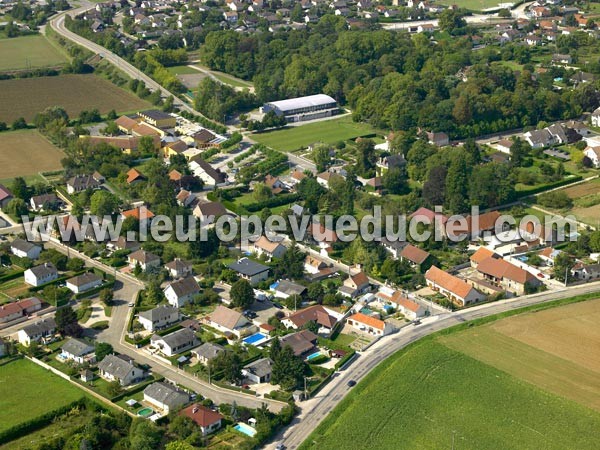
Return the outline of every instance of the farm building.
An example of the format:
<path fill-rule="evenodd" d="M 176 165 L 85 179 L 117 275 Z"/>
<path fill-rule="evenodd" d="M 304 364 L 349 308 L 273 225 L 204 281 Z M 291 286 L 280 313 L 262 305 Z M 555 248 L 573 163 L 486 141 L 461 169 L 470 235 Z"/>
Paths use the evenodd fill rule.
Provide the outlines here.
<path fill-rule="evenodd" d="M 336 115 L 339 111 L 337 103 L 332 97 L 324 94 L 318 94 L 309 96 L 271 102 L 265 103 L 260 110 L 264 113 L 272 111 L 278 116 L 284 116 L 288 122 L 297 122 L 311 120 Z"/>

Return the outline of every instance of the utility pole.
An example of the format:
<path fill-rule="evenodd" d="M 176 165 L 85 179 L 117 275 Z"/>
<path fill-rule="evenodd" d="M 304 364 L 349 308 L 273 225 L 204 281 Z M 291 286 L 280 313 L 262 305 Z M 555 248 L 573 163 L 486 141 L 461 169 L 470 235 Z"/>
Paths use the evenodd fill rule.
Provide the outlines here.
<path fill-rule="evenodd" d="M 304 376 L 304 400 L 308 399 L 307 398 L 307 378 L 308 377 Z"/>
<path fill-rule="evenodd" d="M 568 265 L 565 269 L 565 280 L 564 284 L 566 288 L 567 287 L 568 273 L 569 268 Z"/>

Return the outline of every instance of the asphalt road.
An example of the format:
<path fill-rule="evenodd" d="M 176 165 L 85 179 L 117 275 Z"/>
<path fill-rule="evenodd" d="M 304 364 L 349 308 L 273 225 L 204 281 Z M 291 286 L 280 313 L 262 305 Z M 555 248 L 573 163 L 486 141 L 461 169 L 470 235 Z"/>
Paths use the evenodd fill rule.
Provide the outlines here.
<path fill-rule="evenodd" d="M 536 294 L 479 306 L 462 311 L 435 316 L 423 320 L 421 325 L 406 327 L 396 334 L 382 339 L 360 355 L 349 367 L 342 371 L 314 398 L 300 404 L 301 413 L 288 428 L 279 433 L 271 444 L 267 445 L 266 449 L 273 449 L 277 443 L 282 442 L 290 449 L 298 448 L 327 415 L 344 397 L 350 390 L 347 385 L 348 380 L 359 381 L 376 366 L 382 361 L 409 344 L 425 336 L 468 320 L 472 320 L 532 305 L 539 304 L 587 293 L 600 292 L 600 281 L 579 286 L 567 288 L 556 291 Z"/>

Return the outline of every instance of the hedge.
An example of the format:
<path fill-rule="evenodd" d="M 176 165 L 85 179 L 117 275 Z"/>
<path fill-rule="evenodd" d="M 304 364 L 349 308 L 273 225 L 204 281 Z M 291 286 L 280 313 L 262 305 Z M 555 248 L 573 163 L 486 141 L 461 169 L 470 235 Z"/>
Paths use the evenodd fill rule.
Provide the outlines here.
<path fill-rule="evenodd" d="M 223 134 L 227 132 L 227 128 L 224 126 L 205 117 L 193 114 L 186 111 L 180 111 L 180 115 L 185 118 L 199 123 L 206 128 L 209 128 L 219 133 Z"/>
<path fill-rule="evenodd" d="M 46 413 L 38 417 L 14 426 L 0 433 L 0 442 L 6 443 L 7 442 L 18 438 L 28 434 L 47 425 L 55 419 L 55 418 L 65 414 L 74 408 L 84 406 L 87 400 L 83 397 L 69 404 Z"/>
<path fill-rule="evenodd" d="M 256 212 L 260 211 L 265 208 L 272 208 L 292 203 L 298 201 L 300 198 L 300 194 L 296 193 L 291 193 L 287 194 L 283 194 L 272 197 L 265 201 L 249 204 L 244 207 L 250 212 Z"/>
<path fill-rule="evenodd" d="M 569 177 L 569 178 L 539 186 L 522 190 L 517 192 L 517 197 L 520 198 L 529 196 L 533 195 L 552 189 L 580 181 L 584 178 L 578 175 L 578 176 Z"/>
<path fill-rule="evenodd" d="M 242 141 L 243 137 L 242 133 L 236 132 L 230 137 L 230 138 L 220 144 L 221 149 L 227 149 L 234 146 L 235 145 Z"/>
<path fill-rule="evenodd" d="M 2 283 L 18 278 L 24 274 L 25 270 L 17 270 L 0 276 L 0 283 Z"/>
<path fill-rule="evenodd" d="M 350 359 L 354 357 L 356 352 L 353 350 L 345 355 L 335 364 L 334 369 L 338 370 L 346 364 Z"/>
<path fill-rule="evenodd" d="M 116 403 L 126 397 L 132 396 L 132 395 L 145 389 L 149 385 L 153 383 L 158 382 L 164 381 L 164 377 L 161 376 L 156 378 L 153 377 L 137 385 L 133 389 L 129 389 L 114 397 L 110 399 L 111 402 Z"/>
<path fill-rule="evenodd" d="M 150 343 L 152 336 L 148 336 L 138 341 L 127 336 L 125 338 L 126 342 L 131 343 L 129 344 L 140 346 L 144 346 Z M 181 324 L 177 324 L 169 328 L 159 331 L 152 335 L 156 334 L 160 336 L 164 336 L 171 333 L 176 331 L 182 328 Z M 132 316 L 133 318 L 133 313 Z"/>
<path fill-rule="evenodd" d="M 315 395 L 328 383 L 335 372 L 334 370 L 331 370 L 326 377 L 321 380 L 317 385 L 313 387 L 313 389 L 308 391 L 308 396 L 311 397 Z"/>
<path fill-rule="evenodd" d="M 69 279 L 73 277 L 81 275 L 87 272 L 87 269 L 75 272 L 74 273 L 73 275 L 63 275 L 63 276 L 42 285 L 38 286 L 33 286 L 29 288 L 29 292 L 38 292 L 51 285 L 56 285 Z"/>
<path fill-rule="evenodd" d="M 106 288 L 113 288 L 116 281 L 112 280 L 97 287 L 81 293 L 75 294 L 74 298 L 78 300 L 98 293 L 102 290 Z"/>

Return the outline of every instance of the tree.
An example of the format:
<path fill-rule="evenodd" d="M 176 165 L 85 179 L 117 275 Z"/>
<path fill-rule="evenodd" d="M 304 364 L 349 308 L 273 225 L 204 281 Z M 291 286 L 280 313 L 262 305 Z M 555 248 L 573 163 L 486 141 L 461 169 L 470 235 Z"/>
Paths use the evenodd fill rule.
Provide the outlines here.
<path fill-rule="evenodd" d="M 324 144 L 319 144 L 314 147 L 312 154 L 312 158 L 315 163 L 317 167 L 317 171 L 321 172 L 325 171 L 328 167 L 331 160 L 330 153 L 331 150 L 330 147 Z"/>
<path fill-rule="evenodd" d="M 19 198 L 15 198 L 10 201 L 6 207 L 6 212 L 16 218 L 20 221 L 22 216 L 26 216 L 28 213 L 28 209 L 27 205 L 24 200 Z"/>
<path fill-rule="evenodd" d="M 359 138 L 361 139 L 357 139 L 357 162 L 356 164 L 357 174 L 366 178 L 372 177 L 376 161 L 375 148 L 375 144 L 373 140 Z"/>
<path fill-rule="evenodd" d="M 460 213 L 465 212 L 468 208 L 468 190 L 469 172 L 464 154 L 460 153 L 454 157 L 450 163 L 446 180 L 446 190 L 445 199 L 447 208 L 454 213 Z"/>
<path fill-rule="evenodd" d="M 526 157 L 530 154 L 531 150 L 531 146 L 527 142 L 523 140 L 518 137 L 516 137 L 511 147 L 510 152 L 510 159 L 512 166 L 519 167 L 523 166 Z"/>
<path fill-rule="evenodd" d="M 13 122 L 11 126 L 12 130 L 26 129 L 27 127 L 27 123 L 23 117 L 21 117 L 13 121 Z"/>
<path fill-rule="evenodd" d="M 313 282 L 308 286 L 307 291 L 308 298 L 317 302 L 320 303 L 322 302 L 324 294 L 324 290 L 322 285 L 318 282 Z"/>
<path fill-rule="evenodd" d="M 272 192 L 270 188 L 264 183 L 257 183 L 253 189 L 253 197 L 256 202 L 261 203 L 267 200 L 273 196 Z"/>
<path fill-rule="evenodd" d="M 274 384 L 280 384 L 283 390 L 291 390 L 297 387 L 303 379 L 306 367 L 301 358 L 295 356 L 293 350 L 289 345 L 285 345 L 281 350 L 273 362 L 271 381 Z"/>
<path fill-rule="evenodd" d="M 291 295 L 284 300 L 284 303 L 287 308 L 291 310 L 297 310 L 298 306 L 300 306 L 302 302 L 302 300 L 301 296 L 297 295 Z"/>
<path fill-rule="evenodd" d="M 298 247 L 294 242 L 284 254 L 280 265 L 276 269 L 276 273 L 282 278 L 301 279 L 304 274 L 304 261 L 306 256 Z"/>
<path fill-rule="evenodd" d="M 160 447 L 160 443 L 162 438 L 162 430 L 153 423 L 144 419 L 139 420 L 134 420 L 132 424 L 129 436 L 130 443 L 129 448 L 139 450 L 154 450 Z"/>
<path fill-rule="evenodd" d="M 198 448 L 184 441 L 180 440 L 175 440 L 177 441 L 172 441 L 166 444 L 165 449 L 166 450 L 194 450 Z M 191 421 L 192 420 L 184 416 L 177 416 L 180 417 L 185 418 Z M 181 437 L 180 435 L 176 435 L 176 436 Z"/>
<path fill-rule="evenodd" d="M 66 336 L 70 336 L 77 337 L 81 336 L 82 332 L 83 331 L 78 323 L 77 318 L 77 314 L 70 305 L 68 305 L 57 309 L 55 316 L 55 320 L 57 325 L 57 330 L 61 335 Z"/>
<path fill-rule="evenodd" d="M 142 137 L 141 137 L 139 142 L 138 149 L 139 153 L 143 155 L 147 154 L 154 153 L 155 147 L 153 138 L 150 136 L 144 136 Z"/>
<path fill-rule="evenodd" d="M 254 291 L 252 287 L 248 281 L 244 279 L 240 279 L 234 283 L 231 289 L 230 293 L 232 305 L 239 308 L 246 309 L 253 304 L 255 299 L 254 295 Z"/>
<path fill-rule="evenodd" d="M 466 22 L 464 19 L 464 14 L 460 11 L 448 8 L 443 11 L 439 16 L 439 20 L 438 22 L 439 26 L 442 31 L 446 31 L 452 34 L 458 30 L 466 26 Z"/>
<path fill-rule="evenodd" d="M 18 198 L 23 200 L 26 202 L 30 200 L 30 191 L 24 178 L 22 177 L 16 177 L 11 185 L 11 191 L 14 198 Z"/>
<path fill-rule="evenodd" d="M 107 306 L 111 306 L 113 303 L 114 294 L 112 289 L 108 288 L 105 288 L 100 291 L 99 295 L 100 301 L 104 303 Z"/>
<path fill-rule="evenodd" d="M 445 202 L 445 193 L 447 172 L 447 168 L 444 166 L 435 166 L 430 171 L 427 180 L 423 186 L 422 195 L 425 201 L 432 207 L 438 205 L 443 206 Z"/>
<path fill-rule="evenodd" d="M 115 351 L 114 350 L 111 344 L 103 342 L 99 342 L 97 341 L 95 345 L 95 354 L 97 362 L 99 362 L 103 360 L 107 355 L 111 354 Z"/>
<path fill-rule="evenodd" d="M 73 258 L 68 260 L 66 268 L 67 268 L 67 270 L 76 272 L 81 270 L 85 267 L 85 263 L 82 259 L 78 258 Z"/>
<path fill-rule="evenodd" d="M 180 415 L 176 415 L 170 422 L 168 428 L 169 434 L 176 436 L 181 439 L 185 439 L 189 436 L 196 431 L 196 426 L 192 419 L 186 416 Z"/>
<path fill-rule="evenodd" d="M 556 256 L 554 263 L 553 270 L 554 277 L 559 281 L 565 282 L 565 275 L 570 279 L 570 271 L 574 264 L 574 260 L 570 255 L 565 252 L 561 252 L 560 254 Z"/>
<path fill-rule="evenodd" d="M 92 215 L 96 215 L 100 218 L 107 216 L 112 216 L 118 210 L 119 204 L 119 199 L 113 194 L 107 191 L 103 190 L 98 190 L 91 196 L 90 203 L 90 211 Z"/>
<path fill-rule="evenodd" d="M 42 295 L 47 302 L 52 305 L 57 306 L 64 304 L 68 301 L 71 295 L 71 291 L 65 288 L 60 288 L 55 285 L 50 285 L 43 288 Z"/>
<path fill-rule="evenodd" d="M 242 362 L 238 354 L 232 351 L 225 351 L 219 353 L 217 356 L 209 361 L 209 366 L 211 373 L 222 372 L 224 379 L 231 383 L 238 384 L 243 378 L 241 371 L 242 367 Z"/>
<path fill-rule="evenodd" d="M 407 186 L 406 178 L 405 173 L 403 169 L 398 167 L 392 167 L 383 174 L 382 181 L 383 186 L 389 193 L 394 194 L 401 194 L 406 190 Z"/>

